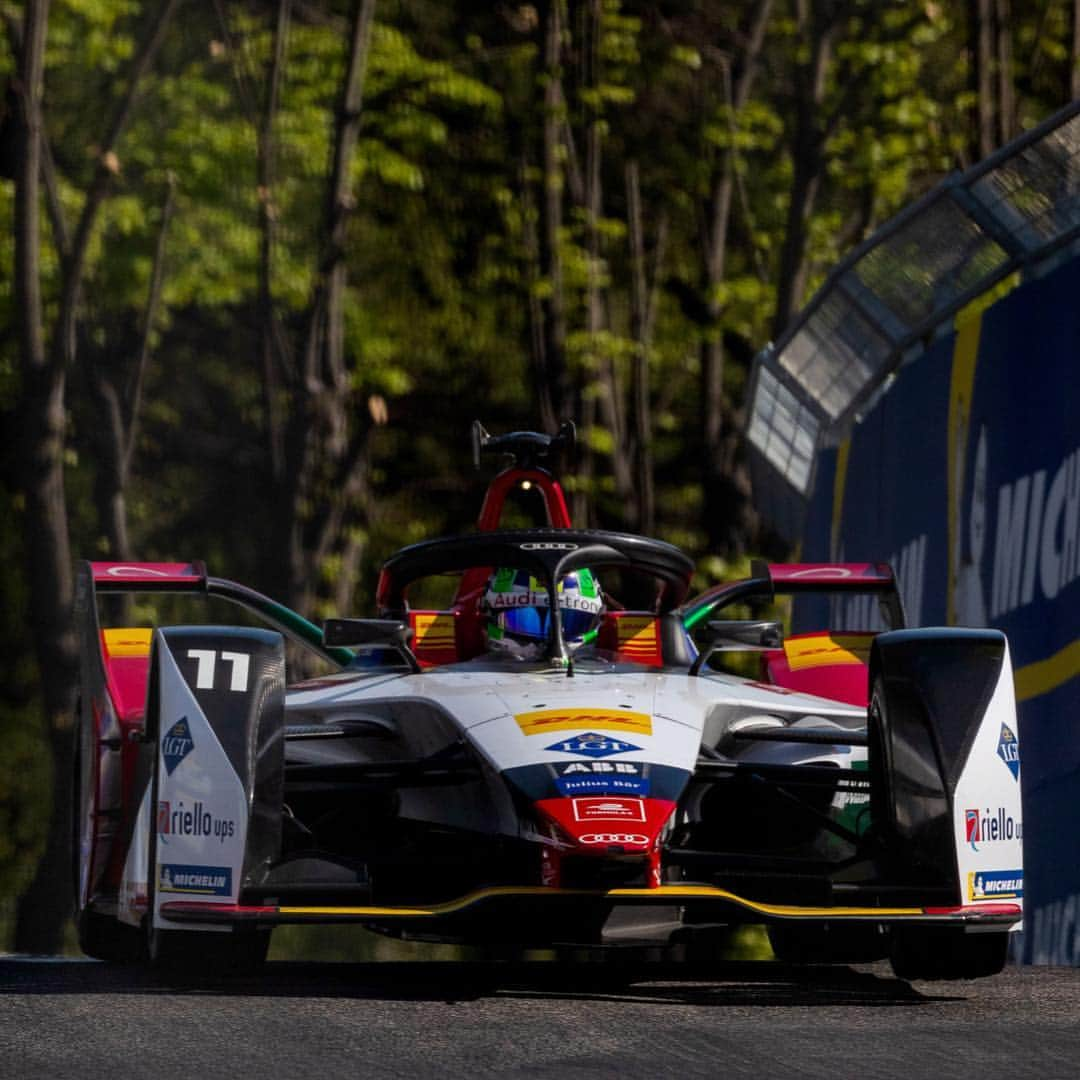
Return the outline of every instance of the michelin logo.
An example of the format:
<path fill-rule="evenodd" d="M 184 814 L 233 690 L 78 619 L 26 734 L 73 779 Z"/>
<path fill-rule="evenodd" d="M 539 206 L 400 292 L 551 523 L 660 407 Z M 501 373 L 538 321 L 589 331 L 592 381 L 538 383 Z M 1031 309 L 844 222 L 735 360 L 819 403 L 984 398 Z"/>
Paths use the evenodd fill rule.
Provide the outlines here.
<path fill-rule="evenodd" d="M 1023 874 L 1020 869 L 1000 871 L 977 871 L 968 873 L 968 898 L 973 901 L 1008 899 L 1018 899 L 1023 897 Z"/>
<path fill-rule="evenodd" d="M 159 891 L 164 892 L 202 895 L 230 896 L 232 891 L 231 884 L 231 867 L 195 866 L 172 864 L 164 864 L 161 868 L 159 883 Z"/>

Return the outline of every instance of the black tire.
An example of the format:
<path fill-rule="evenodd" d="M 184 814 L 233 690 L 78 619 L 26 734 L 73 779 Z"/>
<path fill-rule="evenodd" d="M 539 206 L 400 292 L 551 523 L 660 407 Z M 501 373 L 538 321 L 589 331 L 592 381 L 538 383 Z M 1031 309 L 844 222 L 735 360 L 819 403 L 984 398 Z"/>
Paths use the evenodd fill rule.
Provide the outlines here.
<path fill-rule="evenodd" d="M 144 956 L 142 936 L 137 928 L 120 922 L 115 918 L 86 908 L 77 914 L 76 923 L 80 950 L 89 957 L 112 963 L 129 964 L 140 962 Z"/>
<path fill-rule="evenodd" d="M 79 884 L 81 868 L 80 864 L 82 796 L 81 781 L 82 753 L 79 735 L 81 701 L 76 704 L 75 745 L 73 756 L 72 805 L 71 823 L 72 887 L 77 935 L 81 951 L 89 957 L 111 963 L 127 964 L 139 962 L 143 956 L 143 937 L 137 928 L 120 922 L 115 917 L 94 911 L 88 907 L 80 907 L 81 899 Z"/>
<path fill-rule="evenodd" d="M 871 963 L 885 958 L 889 953 L 889 936 L 883 932 L 877 923 L 839 925 L 835 924 L 795 925 L 774 922 L 767 927 L 769 941 L 777 960 L 790 964 L 844 964 Z"/>
<path fill-rule="evenodd" d="M 258 970 L 266 959 L 271 936 L 270 931 L 251 928 L 235 928 L 226 933 L 200 931 L 156 929 L 152 927 L 150 916 L 147 916 L 145 936 L 147 958 L 152 967 L 162 971 L 193 976 L 215 976 L 249 974 Z"/>
<path fill-rule="evenodd" d="M 897 977 L 907 980 L 957 980 L 987 977 L 1002 972 L 1007 959 L 1009 938 L 1008 932 L 997 931 L 966 934 L 961 929 L 898 927 L 893 929 L 890 956 L 891 965 Z"/>

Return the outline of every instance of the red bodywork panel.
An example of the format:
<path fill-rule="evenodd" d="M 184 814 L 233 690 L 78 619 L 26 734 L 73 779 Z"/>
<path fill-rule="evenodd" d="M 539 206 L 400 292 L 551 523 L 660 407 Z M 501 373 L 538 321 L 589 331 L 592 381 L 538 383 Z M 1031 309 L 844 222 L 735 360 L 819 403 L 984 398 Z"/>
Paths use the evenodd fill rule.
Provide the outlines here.
<path fill-rule="evenodd" d="M 811 694 L 863 707 L 868 705 L 868 681 L 867 668 L 871 643 L 875 635 L 871 632 L 859 633 L 825 631 L 793 635 L 785 640 L 783 648 L 765 653 L 762 658 L 763 678 L 768 682 L 793 691 Z"/>
<path fill-rule="evenodd" d="M 768 564 L 768 572 L 778 592 L 792 592 L 804 587 L 808 590 L 842 589 L 847 588 L 867 590 L 879 586 L 883 589 L 891 588 L 895 582 L 890 565 L 882 563 L 843 563 L 775 564 Z"/>
<path fill-rule="evenodd" d="M 677 805 L 673 801 L 605 794 L 601 796 L 575 796 L 540 800 L 535 804 L 537 809 L 574 846 L 569 850 L 546 847 L 542 849 L 542 884 L 554 887 L 562 886 L 563 859 L 569 854 L 599 857 L 640 857 L 648 887 L 655 888 L 661 884 L 659 835 Z"/>
<path fill-rule="evenodd" d="M 98 591 L 108 591 L 110 585 L 122 586 L 135 584 L 144 590 L 160 586 L 171 591 L 187 588 L 197 590 L 205 587 L 207 576 L 205 565 L 200 562 L 184 563 L 136 563 L 92 562 L 90 565 L 94 584 Z"/>

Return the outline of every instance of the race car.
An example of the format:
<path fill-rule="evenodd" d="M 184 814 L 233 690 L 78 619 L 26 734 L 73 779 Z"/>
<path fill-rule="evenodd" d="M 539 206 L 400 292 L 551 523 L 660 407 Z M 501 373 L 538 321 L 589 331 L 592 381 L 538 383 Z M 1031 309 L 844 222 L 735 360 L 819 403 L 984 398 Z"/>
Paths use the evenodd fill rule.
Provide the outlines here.
<path fill-rule="evenodd" d="M 793 962 L 890 960 L 903 978 L 970 978 L 999 972 L 1022 916 L 1022 851 L 1017 730 L 1008 645 L 996 630 L 898 629 L 876 633 L 867 645 L 862 702 L 714 670 L 712 659 L 726 649 L 786 658 L 777 622 L 710 617 L 725 605 L 712 594 L 687 602 L 694 563 L 668 542 L 618 532 L 572 528 L 553 462 L 573 444 L 573 429 L 492 437 L 476 424 L 474 455 L 507 454 L 509 463 L 490 484 L 475 533 L 414 543 L 385 561 L 377 587 L 377 618 L 328 619 L 322 629 L 253 590 L 209 575 L 201 563 L 82 563 L 77 604 L 82 662 L 75 782 L 76 906 L 81 947 L 91 956 L 220 970 L 260 963 L 275 925 L 347 922 L 399 937 L 478 944 L 605 947 L 619 928 L 674 918 L 679 942 L 721 925 L 765 924 L 778 957 Z M 103 626 L 99 611 L 115 593 L 176 593 L 236 604 L 266 625 Z M 545 525 L 499 528 L 513 497 L 542 508 Z M 317 677 L 292 677 L 295 646 L 324 667 Z"/>

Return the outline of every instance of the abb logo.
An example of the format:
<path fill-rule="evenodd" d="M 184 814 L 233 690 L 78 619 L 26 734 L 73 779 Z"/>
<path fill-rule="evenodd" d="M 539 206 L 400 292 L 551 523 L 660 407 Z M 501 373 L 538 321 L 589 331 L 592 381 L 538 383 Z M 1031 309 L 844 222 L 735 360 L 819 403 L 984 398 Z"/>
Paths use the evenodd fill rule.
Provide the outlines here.
<path fill-rule="evenodd" d="M 581 835 L 578 839 L 583 844 L 614 844 L 647 845 L 648 837 L 642 834 L 626 833 L 616 833 L 589 833 Z"/>

